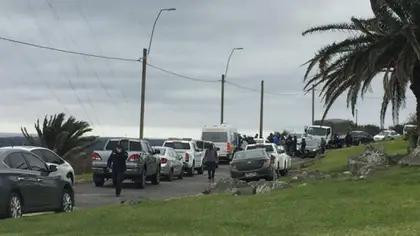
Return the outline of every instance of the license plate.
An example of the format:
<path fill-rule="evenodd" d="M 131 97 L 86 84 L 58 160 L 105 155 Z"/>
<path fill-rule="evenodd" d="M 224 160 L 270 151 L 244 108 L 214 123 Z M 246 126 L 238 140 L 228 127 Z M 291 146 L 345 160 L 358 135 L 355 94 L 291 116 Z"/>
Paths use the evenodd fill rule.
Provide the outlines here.
<path fill-rule="evenodd" d="M 255 177 L 257 174 L 254 172 L 250 173 L 246 173 L 245 176 L 246 177 Z"/>

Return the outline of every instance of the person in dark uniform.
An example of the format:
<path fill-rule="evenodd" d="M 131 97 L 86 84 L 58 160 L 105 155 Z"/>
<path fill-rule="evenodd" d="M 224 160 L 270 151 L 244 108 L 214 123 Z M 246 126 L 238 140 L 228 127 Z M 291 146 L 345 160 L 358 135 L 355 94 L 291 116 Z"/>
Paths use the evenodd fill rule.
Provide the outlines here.
<path fill-rule="evenodd" d="M 302 154 L 302 158 L 306 157 L 305 156 L 306 150 L 306 142 L 305 138 L 302 138 L 301 143 L 301 148 L 300 146 L 301 150 L 300 150 Z"/>
<path fill-rule="evenodd" d="M 126 159 L 128 158 L 128 154 L 124 149 L 121 144 L 118 144 L 114 150 L 112 152 L 108 160 L 107 165 L 108 168 L 112 169 L 112 175 L 113 183 L 115 187 L 115 192 L 117 197 L 119 197 L 121 193 L 122 185 L 122 183 L 126 169 Z"/>
<path fill-rule="evenodd" d="M 297 156 L 297 145 L 298 143 L 297 136 L 294 136 L 293 139 L 292 146 L 293 156 Z"/>
<path fill-rule="evenodd" d="M 212 144 L 206 151 L 203 160 L 206 165 L 208 169 L 208 178 L 210 182 L 214 182 L 215 173 L 217 165 L 218 159 L 217 151 Z"/>

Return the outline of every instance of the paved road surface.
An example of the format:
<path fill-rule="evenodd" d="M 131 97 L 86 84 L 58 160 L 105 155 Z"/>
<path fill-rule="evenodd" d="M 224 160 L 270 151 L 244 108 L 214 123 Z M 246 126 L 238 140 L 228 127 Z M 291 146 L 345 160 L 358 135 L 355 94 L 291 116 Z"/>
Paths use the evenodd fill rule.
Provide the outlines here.
<path fill-rule="evenodd" d="M 79 184 L 75 185 L 75 197 L 77 208 L 87 208 L 118 203 L 123 200 L 154 199 L 165 199 L 193 195 L 201 193 L 208 187 L 209 183 L 207 177 L 207 171 L 203 175 L 196 175 L 193 177 L 185 177 L 181 180 L 174 180 L 170 182 L 164 180 L 163 179 L 159 185 L 153 185 L 148 182 L 147 186 L 143 189 L 137 189 L 132 182 L 128 180 L 123 183 L 123 190 L 120 199 L 115 198 L 115 191 L 110 180 L 106 183 L 104 187 L 95 187 L 93 183 Z M 216 181 L 220 178 L 229 176 L 229 165 L 220 165 L 216 172 Z"/>
<path fill-rule="evenodd" d="M 135 188 L 134 184 L 128 180 L 124 182 L 122 194 L 118 200 L 115 196 L 115 191 L 110 181 L 107 182 L 104 187 L 95 187 L 93 183 L 79 184 L 75 185 L 75 197 L 77 208 L 88 208 L 119 203 L 123 200 L 155 199 L 167 199 L 198 194 L 203 192 L 208 186 L 207 171 L 202 175 L 196 175 L 193 177 L 186 177 L 182 180 L 173 180 L 171 183 L 164 180 L 158 185 L 153 185 L 148 183 L 145 189 L 139 189 Z M 229 177 L 229 165 L 220 165 L 216 172 L 216 181 L 223 177 Z M 292 158 L 293 166 L 297 166 L 309 160 L 306 159 Z"/>

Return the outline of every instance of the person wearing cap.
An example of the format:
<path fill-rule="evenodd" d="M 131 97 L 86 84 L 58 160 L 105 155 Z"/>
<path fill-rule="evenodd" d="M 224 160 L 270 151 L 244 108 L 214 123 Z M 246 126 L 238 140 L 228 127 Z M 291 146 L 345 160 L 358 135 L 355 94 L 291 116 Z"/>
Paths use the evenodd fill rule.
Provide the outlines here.
<path fill-rule="evenodd" d="M 124 180 L 124 176 L 126 169 L 126 160 L 128 156 L 128 153 L 126 152 L 121 144 L 118 144 L 112 152 L 108 160 L 107 167 L 112 170 L 112 176 L 113 182 L 115 189 L 115 193 L 117 197 L 119 197 L 121 193 L 122 187 L 122 181 Z"/>

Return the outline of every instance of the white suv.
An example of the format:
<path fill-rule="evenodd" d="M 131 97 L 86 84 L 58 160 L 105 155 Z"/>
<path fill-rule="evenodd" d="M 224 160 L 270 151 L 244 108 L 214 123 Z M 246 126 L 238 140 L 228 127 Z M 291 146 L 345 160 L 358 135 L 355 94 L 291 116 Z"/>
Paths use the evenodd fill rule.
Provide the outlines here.
<path fill-rule="evenodd" d="M 196 169 L 198 173 L 199 174 L 203 174 L 203 154 L 198 148 L 195 142 L 196 141 L 189 140 L 185 140 L 177 139 L 175 140 L 168 140 L 164 142 L 163 146 L 173 148 L 177 153 L 183 157 L 184 168 L 189 176 L 193 176 Z"/>

